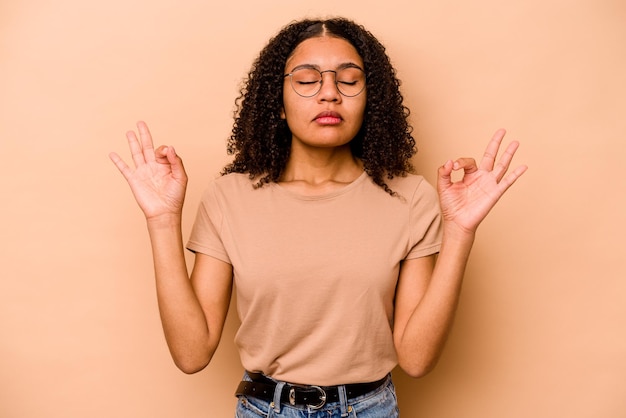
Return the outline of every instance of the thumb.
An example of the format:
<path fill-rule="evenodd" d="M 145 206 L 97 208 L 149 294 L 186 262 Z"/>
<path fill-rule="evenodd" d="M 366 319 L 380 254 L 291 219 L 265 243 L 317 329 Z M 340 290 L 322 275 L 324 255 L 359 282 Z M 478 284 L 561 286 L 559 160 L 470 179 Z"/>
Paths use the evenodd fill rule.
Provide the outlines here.
<path fill-rule="evenodd" d="M 165 151 L 165 155 L 167 159 L 171 166 L 172 174 L 175 178 L 184 179 L 186 180 L 186 173 L 183 164 L 182 160 L 177 154 L 173 146 L 167 146 L 164 151 Z"/>
<path fill-rule="evenodd" d="M 452 160 L 448 160 L 444 165 L 439 167 L 438 172 L 437 187 L 440 192 L 448 188 L 452 183 L 451 174 L 453 170 L 454 164 Z"/>

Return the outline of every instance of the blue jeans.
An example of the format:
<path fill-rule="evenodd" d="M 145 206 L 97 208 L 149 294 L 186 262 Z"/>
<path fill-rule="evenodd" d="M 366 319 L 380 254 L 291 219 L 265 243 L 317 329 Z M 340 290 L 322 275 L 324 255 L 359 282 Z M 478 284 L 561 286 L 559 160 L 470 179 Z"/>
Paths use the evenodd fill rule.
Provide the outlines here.
<path fill-rule="evenodd" d="M 237 405 L 235 418 L 340 418 L 344 417 L 353 418 L 397 418 L 399 413 L 394 385 L 389 374 L 385 383 L 373 391 L 361 396 L 351 399 L 347 399 L 340 395 L 341 402 L 328 403 L 319 409 L 315 409 L 305 406 L 294 406 L 278 402 L 271 402 L 248 396 L 239 396 L 239 401 Z M 278 382 L 276 390 L 279 394 L 283 386 L 282 382 Z M 251 380 L 245 373 L 244 380 Z M 280 395 L 276 393 L 275 398 L 280 399 Z"/>

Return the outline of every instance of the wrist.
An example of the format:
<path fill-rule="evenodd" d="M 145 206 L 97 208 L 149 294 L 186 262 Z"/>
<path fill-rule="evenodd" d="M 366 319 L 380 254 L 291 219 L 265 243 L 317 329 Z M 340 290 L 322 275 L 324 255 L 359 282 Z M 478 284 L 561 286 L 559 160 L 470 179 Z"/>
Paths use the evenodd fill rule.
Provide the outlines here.
<path fill-rule="evenodd" d="M 178 213 L 167 213 L 163 214 L 153 216 L 146 217 L 146 222 L 149 229 L 160 229 L 165 228 L 180 227 L 182 223 L 182 215 Z"/>
<path fill-rule="evenodd" d="M 443 237 L 444 241 L 452 241 L 462 243 L 467 243 L 472 244 L 475 238 L 476 234 L 476 230 L 469 230 L 460 226 L 452 221 L 444 221 L 443 226 Z"/>

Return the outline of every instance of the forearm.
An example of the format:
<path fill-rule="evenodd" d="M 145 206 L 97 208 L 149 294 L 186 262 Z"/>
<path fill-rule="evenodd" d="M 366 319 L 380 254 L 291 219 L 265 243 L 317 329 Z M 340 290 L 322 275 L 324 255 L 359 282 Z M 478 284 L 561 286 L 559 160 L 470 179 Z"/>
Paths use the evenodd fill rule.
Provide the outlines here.
<path fill-rule="evenodd" d="M 215 349 L 209 346 L 209 331 L 205 315 L 191 283 L 185 261 L 180 216 L 171 216 L 163 219 L 153 220 L 148 220 L 148 228 L 152 247 L 158 304 L 165 337 L 174 362 L 182 370 L 189 373 L 202 369 L 209 361 Z"/>
<path fill-rule="evenodd" d="M 435 366 L 444 346 L 453 322 L 457 308 L 466 266 L 474 240 L 474 234 L 457 228 L 453 225 L 444 225 L 444 231 L 441 249 L 432 273 L 430 281 L 423 296 L 410 316 L 402 333 L 396 344 L 400 366 L 409 374 L 416 377 L 425 375 Z"/>

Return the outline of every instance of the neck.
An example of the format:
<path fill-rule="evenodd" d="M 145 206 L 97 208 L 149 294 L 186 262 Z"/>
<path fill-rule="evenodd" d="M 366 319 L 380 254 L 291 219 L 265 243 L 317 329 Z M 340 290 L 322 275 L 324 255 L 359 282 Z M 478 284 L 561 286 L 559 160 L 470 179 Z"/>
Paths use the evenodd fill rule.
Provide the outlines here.
<path fill-rule="evenodd" d="M 346 185 L 352 182 L 362 174 L 363 168 L 362 162 L 352 155 L 349 144 L 339 147 L 307 149 L 300 147 L 292 147 L 291 153 L 280 182 L 281 184 L 317 192 L 329 190 Z"/>

